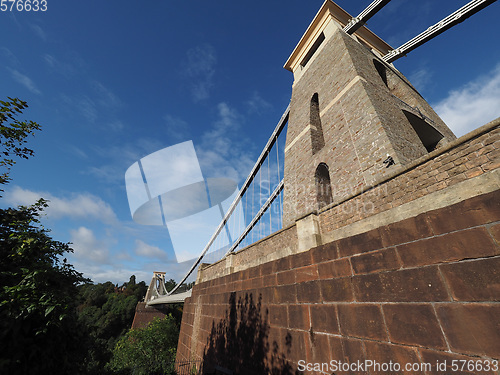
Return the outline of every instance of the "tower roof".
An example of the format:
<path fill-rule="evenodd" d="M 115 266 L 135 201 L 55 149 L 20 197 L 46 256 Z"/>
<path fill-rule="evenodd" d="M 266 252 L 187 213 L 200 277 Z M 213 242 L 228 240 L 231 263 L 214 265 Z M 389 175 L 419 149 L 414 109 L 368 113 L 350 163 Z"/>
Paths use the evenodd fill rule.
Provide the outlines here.
<path fill-rule="evenodd" d="M 341 28 L 345 27 L 353 17 L 343 9 L 331 0 L 325 0 L 325 1 L 306 31 L 295 48 L 285 64 L 284 68 L 290 71 L 294 72 L 296 68 L 303 60 L 319 36 L 325 29 L 329 23 L 333 21 Z M 369 47 L 378 52 L 383 56 L 393 49 L 392 47 L 363 25 L 353 34 L 365 44 Z"/>

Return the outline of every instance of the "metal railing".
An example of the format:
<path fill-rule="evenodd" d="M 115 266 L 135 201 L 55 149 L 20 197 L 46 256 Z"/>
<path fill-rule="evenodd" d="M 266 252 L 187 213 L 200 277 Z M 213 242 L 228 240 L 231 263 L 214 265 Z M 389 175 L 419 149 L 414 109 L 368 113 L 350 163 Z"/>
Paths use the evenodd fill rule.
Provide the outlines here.
<path fill-rule="evenodd" d="M 217 261 L 229 253 L 255 242 L 280 229 L 282 225 L 282 212 L 283 170 L 285 134 L 284 130 L 287 124 L 291 105 L 288 105 L 262 151 L 252 169 L 219 225 L 205 247 L 186 274 L 167 295 L 175 293 L 186 281 L 202 261 L 209 262 Z M 236 238 L 233 242 L 231 233 Z"/>

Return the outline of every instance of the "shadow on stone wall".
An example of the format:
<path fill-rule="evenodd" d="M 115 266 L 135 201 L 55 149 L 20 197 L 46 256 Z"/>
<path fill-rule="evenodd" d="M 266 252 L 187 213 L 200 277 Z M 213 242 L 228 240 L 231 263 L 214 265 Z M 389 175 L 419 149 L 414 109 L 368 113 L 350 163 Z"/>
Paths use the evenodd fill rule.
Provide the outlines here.
<path fill-rule="evenodd" d="M 271 343 L 269 337 L 270 328 L 268 321 L 268 309 L 263 314 L 261 302 L 262 298 L 260 295 L 256 304 L 251 293 L 247 294 L 236 301 L 236 293 L 232 292 L 228 301 L 229 309 L 225 313 L 226 317 L 217 324 L 213 323 L 204 353 L 203 360 L 203 374 L 227 373 L 238 374 L 251 374 L 260 375 L 265 374 L 288 375 L 296 374 L 289 363 L 285 359 L 284 352 L 289 354 L 292 344 L 291 336 L 287 335 L 285 339 L 285 351 L 280 350 L 278 343 L 274 339 Z"/>

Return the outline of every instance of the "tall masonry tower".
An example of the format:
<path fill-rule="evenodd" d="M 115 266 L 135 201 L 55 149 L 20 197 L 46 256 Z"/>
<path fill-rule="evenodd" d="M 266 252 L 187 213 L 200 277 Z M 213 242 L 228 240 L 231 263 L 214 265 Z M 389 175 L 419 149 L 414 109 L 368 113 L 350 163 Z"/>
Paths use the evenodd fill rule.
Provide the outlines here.
<path fill-rule="evenodd" d="M 294 73 L 294 77 L 285 151 L 285 181 L 283 226 L 287 226 L 308 214 L 345 198 L 361 188 L 368 188 L 388 174 L 456 138 L 452 132 L 404 76 L 391 64 L 385 63 L 381 58 L 393 48 L 363 26 L 350 36 L 341 29 L 353 18 L 331 0 L 326 0 L 286 63 L 284 67 Z"/>

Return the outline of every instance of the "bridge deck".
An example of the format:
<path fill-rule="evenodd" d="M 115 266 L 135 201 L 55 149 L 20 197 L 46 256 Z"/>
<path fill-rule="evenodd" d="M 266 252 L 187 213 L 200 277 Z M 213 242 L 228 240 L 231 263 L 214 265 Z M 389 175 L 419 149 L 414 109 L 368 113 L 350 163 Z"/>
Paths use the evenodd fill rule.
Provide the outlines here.
<path fill-rule="evenodd" d="M 147 302 L 148 307 L 149 306 L 154 305 L 166 304 L 183 303 L 185 299 L 191 296 L 192 289 L 182 293 L 167 295 L 159 297 Z"/>

